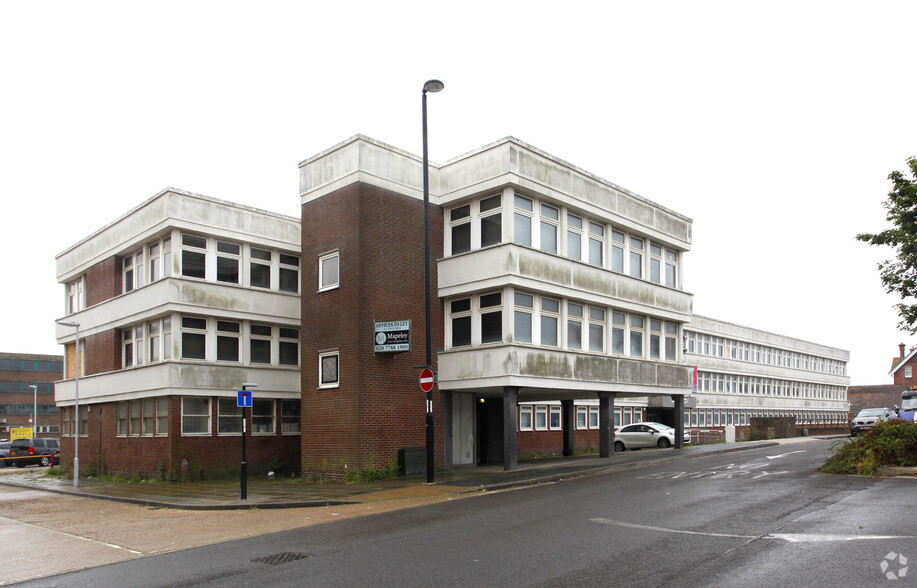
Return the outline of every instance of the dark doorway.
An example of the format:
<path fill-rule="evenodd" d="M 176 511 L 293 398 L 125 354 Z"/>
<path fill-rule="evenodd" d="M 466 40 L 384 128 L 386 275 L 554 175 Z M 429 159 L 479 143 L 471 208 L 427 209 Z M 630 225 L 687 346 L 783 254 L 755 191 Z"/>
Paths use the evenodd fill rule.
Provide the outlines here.
<path fill-rule="evenodd" d="M 481 398 L 476 401 L 476 439 L 477 461 L 478 465 L 502 464 L 504 459 L 503 452 L 503 403 L 501 398 L 487 399 Z"/>

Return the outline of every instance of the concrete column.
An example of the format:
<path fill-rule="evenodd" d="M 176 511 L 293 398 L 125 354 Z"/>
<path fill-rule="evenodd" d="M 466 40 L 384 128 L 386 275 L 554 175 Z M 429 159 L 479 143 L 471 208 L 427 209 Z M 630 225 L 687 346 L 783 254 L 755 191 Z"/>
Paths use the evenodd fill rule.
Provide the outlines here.
<path fill-rule="evenodd" d="M 610 457 L 613 451 L 614 435 L 614 400 L 617 393 L 611 392 L 598 392 L 600 402 L 599 411 L 599 440 L 600 458 L 606 458 Z"/>
<path fill-rule="evenodd" d="M 504 470 L 514 470 L 517 466 L 517 458 L 518 452 L 516 419 L 517 420 L 518 387 L 506 386 L 503 391 L 503 450 Z"/>
<path fill-rule="evenodd" d="M 573 456 L 575 448 L 575 406 L 573 400 L 561 400 L 562 410 L 563 442 L 563 456 Z"/>
<path fill-rule="evenodd" d="M 442 391 L 444 419 L 444 468 L 450 471 L 453 467 L 453 396 L 451 391 Z"/>
<path fill-rule="evenodd" d="M 671 395 L 674 405 L 674 416 L 675 422 L 674 426 L 675 432 L 675 448 L 680 449 L 684 447 L 684 395 Z"/>

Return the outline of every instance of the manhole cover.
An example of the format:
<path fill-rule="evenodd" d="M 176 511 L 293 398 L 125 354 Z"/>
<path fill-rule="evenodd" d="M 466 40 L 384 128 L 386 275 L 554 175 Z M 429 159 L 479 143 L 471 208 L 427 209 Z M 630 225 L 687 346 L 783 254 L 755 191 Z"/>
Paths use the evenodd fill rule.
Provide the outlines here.
<path fill-rule="evenodd" d="M 293 561 L 313 557 L 309 554 L 287 552 L 275 554 L 254 559 L 250 561 L 271 565 L 277 565 Z"/>

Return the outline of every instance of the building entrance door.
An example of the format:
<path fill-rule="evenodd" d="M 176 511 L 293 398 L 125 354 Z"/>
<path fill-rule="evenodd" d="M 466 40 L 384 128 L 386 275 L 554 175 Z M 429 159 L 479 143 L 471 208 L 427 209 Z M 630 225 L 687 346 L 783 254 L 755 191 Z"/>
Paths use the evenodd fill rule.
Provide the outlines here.
<path fill-rule="evenodd" d="M 503 463 L 503 421 L 504 413 L 502 399 L 498 398 L 494 399 L 482 398 L 475 403 L 476 409 L 476 452 L 478 465 L 497 465 Z"/>

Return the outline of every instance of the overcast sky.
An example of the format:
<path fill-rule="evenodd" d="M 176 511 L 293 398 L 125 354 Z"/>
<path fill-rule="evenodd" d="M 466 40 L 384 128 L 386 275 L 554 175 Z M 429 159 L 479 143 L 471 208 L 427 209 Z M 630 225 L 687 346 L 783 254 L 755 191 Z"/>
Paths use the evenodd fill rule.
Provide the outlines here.
<path fill-rule="evenodd" d="M 420 95 L 425 80 L 441 78 L 446 90 L 429 98 L 430 159 L 443 162 L 509 134 L 693 219 L 693 248 L 685 257 L 685 285 L 699 314 L 849 350 L 851 384 L 884 384 L 898 344 L 916 345 L 917 338 L 898 330 L 893 297 L 884 293 L 875 265 L 892 253 L 854 241 L 856 233 L 886 229 L 884 202 L 891 185 L 886 176 L 917 152 L 917 78 L 914 71 L 913 25 L 917 20 L 917 2 L 537 2 L 391 2 L 3 2 L 0 6 L 0 108 L 0 181 L 6 202 L 0 246 L 5 276 L 0 351 L 58 354 L 53 322 L 64 314 L 64 287 L 56 282 L 54 256 L 168 186 L 299 217 L 297 163 L 357 133 L 421 154 Z"/>

